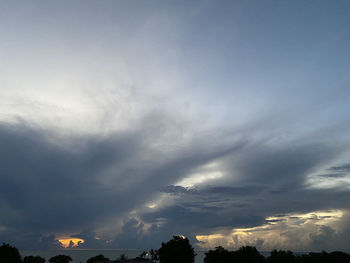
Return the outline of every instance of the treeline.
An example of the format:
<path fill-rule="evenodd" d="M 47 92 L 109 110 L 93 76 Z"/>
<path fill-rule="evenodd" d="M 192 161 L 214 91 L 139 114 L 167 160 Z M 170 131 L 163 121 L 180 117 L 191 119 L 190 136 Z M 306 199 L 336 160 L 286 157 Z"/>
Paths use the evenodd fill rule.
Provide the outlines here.
<path fill-rule="evenodd" d="M 43 263 L 47 260 L 46 259 L 39 256 L 25 256 L 22 261 L 22 259 L 20 254 L 17 248 L 16 248 L 4 243 L 0 248 L 0 263 Z M 54 263 L 69 263 L 69 261 L 72 261 L 71 257 L 66 255 L 58 255 L 49 259 L 49 262 Z"/>
<path fill-rule="evenodd" d="M 290 251 L 276 250 L 271 251 L 270 255 L 265 258 L 255 247 L 249 246 L 244 246 L 235 251 L 230 251 L 220 246 L 205 253 L 204 263 L 350 263 L 350 254 L 338 251 L 329 253 L 323 251 L 320 253 L 312 253 L 297 255 Z M 129 259 L 124 255 L 113 261 L 101 255 L 96 256 L 88 259 L 86 263 L 100 263 L 125 262 L 164 263 L 194 263 L 196 254 L 188 239 L 180 236 L 175 236 L 167 242 L 163 242 L 158 250 L 152 250 L 148 252 L 144 251 L 137 258 Z M 46 263 L 45 259 L 39 256 L 27 256 L 22 259 L 18 250 L 8 244 L 3 244 L 0 248 L 0 263 Z M 69 263 L 73 260 L 67 255 L 58 255 L 47 260 L 51 263 Z"/>
<path fill-rule="evenodd" d="M 22 258 L 17 248 L 16 248 L 4 243 L 0 248 L 0 263 L 45 263 L 46 259 L 40 256 L 25 256 L 22 260 Z M 125 263 L 130 262 L 137 262 L 142 263 L 152 262 L 151 259 L 147 259 L 146 257 L 148 253 L 144 251 L 136 258 L 132 259 L 128 259 L 125 254 L 121 254 L 117 259 L 113 261 L 108 258 L 104 257 L 103 255 L 99 255 L 92 257 L 85 262 L 87 263 L 100 263 L 121 262 Z M 56 255 L 47 260 L 51 263 L 70 263 L 73 259 L 67 255 Z"/>
<path fill-rule="evenodd" d="M 350 263 L 350 254 L 338 251 L 329 253 L 323 251 L 320 253 L 312 253 L 297 255 L 290 251 L 279 250 L 275 250 L 271 251 L 270 255 L 266 258 L 259 253 L 255 247 L 249 246 L 244 246 L 235 251 L 228 251 L 222 247 L 218 247 L 214 250 L 210 250 L 205 253 L 204 263 Z"/>

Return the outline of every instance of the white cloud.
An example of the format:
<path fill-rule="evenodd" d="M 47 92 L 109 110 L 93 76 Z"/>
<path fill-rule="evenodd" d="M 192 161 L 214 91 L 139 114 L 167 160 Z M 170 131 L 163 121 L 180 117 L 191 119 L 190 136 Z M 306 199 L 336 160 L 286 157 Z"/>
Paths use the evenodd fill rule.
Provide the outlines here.
<path fill-rule="evenodd" d="M 227 248 L 236 249 L 244 245 L 260 246 L 257 248 L 262 250 L 283 249 L 291 249 L 295 251 L 305 251 L 306 248 L 313 249 L 320 249 L 314 246 L 314 239 L 324 233 L 326 227 L 336 234 L 340 234 L 343 230 L 341 224 L 347 211 L 335 210 L 328 211 L 316 211 L 308 213 L 295 213 L 279 216 L 273 216 L 266 218 L 266 223 L 260 226 L 249 228 L 236 228 L 232 230 L 222 230 L 218 233 L 214 233 L 207 235 L 197 235 L 196 237 L 199 242 L 199 246 L 203 248 L 212 248 L 220 245 Z M 322 238 L 326 243 L 323 248 L 331 248 L 334 241 L 334 237 L 327 237 L 333 239 L 328 241 L 326 236 Z"/>

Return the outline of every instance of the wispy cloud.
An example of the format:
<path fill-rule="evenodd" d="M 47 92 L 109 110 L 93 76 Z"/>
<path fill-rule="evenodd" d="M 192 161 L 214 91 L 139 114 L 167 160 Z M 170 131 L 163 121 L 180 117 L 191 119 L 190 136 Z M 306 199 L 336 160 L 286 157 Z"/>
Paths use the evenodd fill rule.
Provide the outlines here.
<path fill-rule="evenodd" d="M 78 246 L 88 248 L 111 247 L 155 247 L 174 234 L 184 235 L 199 246 L 215 245 L 211 240 L 233 245 L 252 244 L 265 248 L 282 247 L 304 238 L 305 249 L 332 248 L 333 244 L 343 247 L 347 233 L 349 204 L 350 123 L 348 117 L 350 101 L 348 68 L 350 59 L 347 45 L 349 38 L 349 4 L 344 2 L 308 4 L 296 2 L 282 4 L 273 2 L 237 3 L 191 2 L 105 2 L 98 5 L 91 1 L 25 3 L 21 6 L 6 0 L 0 9 L 1 54 L 0 79 L 0 240 L 24 248 L 51 248 L 60 246 L 58 239 L 84 239 Z M 311 213 L 319 215 L 320 211 L 341 211 L 342 217 L 330 216 L 335 223 L 329 223 L 327 218 L 302 222 L 299 215 Z M 275 225 L 270 219 L 274 215 Z"/>

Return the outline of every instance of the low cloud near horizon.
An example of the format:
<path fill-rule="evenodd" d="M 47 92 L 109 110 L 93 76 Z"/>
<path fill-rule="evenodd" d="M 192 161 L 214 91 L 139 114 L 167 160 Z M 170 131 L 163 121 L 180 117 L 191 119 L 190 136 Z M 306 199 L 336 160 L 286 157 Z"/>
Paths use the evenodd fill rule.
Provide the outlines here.
<path fill-rule="evenodd" d="M 221 245 L 231 249 L 250 244 L 264 250 L 276 248 L 302 250 L 348 250 L 350 184 L 349 59 L 349 22 L 347 16 L 350 6 L 346 1 L 309 3 L 298 1 L 291 3 L 262 2 L 241 3 L 200 1 L 175 3 L 106 1 L 98 5 L 94 2 L 51 2 L 37 1 L 19 6 L 6 0 L 2 5 L 0 29 L 5 40 L 1 46 L 3 63 L 0 73 L 0 242 L 7 242 L 22 249 L 50 249 L 62 247 L 60 240 L 85 240 L 69 246 L 81 248 L 156 248 L 174 235 L 185 235 L 198 249 L 206 249 Z"/>

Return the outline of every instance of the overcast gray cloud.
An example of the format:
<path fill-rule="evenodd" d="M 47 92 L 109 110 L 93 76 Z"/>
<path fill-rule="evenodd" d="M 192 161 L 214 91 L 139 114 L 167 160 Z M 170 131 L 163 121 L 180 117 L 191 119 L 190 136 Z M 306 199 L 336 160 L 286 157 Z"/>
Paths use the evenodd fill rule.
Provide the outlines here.
<path fill-rule="evenodd" d="M 0 57 L 0 241 L 9 242 L 21 248 L 44 249 L 61 247 L 58 240 L 80 238 L 79 248 L 155 248 L 175 234 L 187 236 L 198 247 L 206 248 L 221 245 L 235 247 L 249 243 L 263 249 L 282 248 L 327 249 L 344 248 L 349 236 L 350 159 L 349 84 L 349 5 L 347 1 L 290 2 L 260 1 L 242 2 L 220 1 L 168 2 L 146 1 L 106 1 L 99 3 L 92 1 L 22 2 L 2 1 L 0 11 Z"/>

